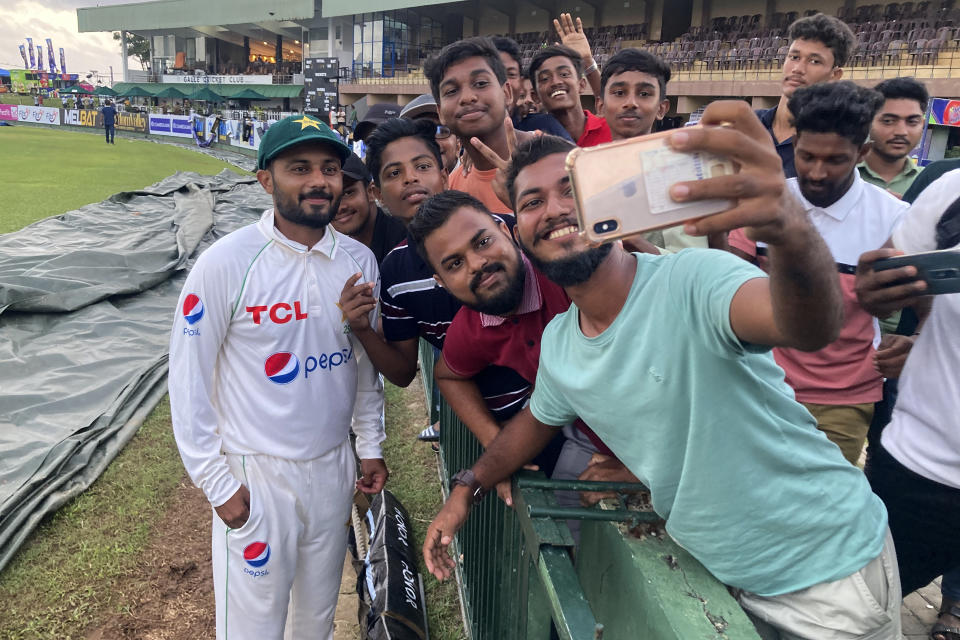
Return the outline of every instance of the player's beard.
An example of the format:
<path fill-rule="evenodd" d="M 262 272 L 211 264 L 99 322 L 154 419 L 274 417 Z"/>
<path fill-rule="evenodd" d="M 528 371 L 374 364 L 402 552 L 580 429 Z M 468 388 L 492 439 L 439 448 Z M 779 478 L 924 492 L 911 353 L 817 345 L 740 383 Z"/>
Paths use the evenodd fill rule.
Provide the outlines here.
<path fill-rule="evenodd" d="M 303 194 L 298 194 L 295 202 L 279 193 L 275 193 L 275 212 L 289 222 L 295 224 L 316 229 L 323 229 L 331 222 L 335 215 L 339 205 L 340 197 L 334 198 L 329 191 L 321 189 Z M 325 198 L 328 200 L 325 211 L 319 211 L 315 205 L 304 204 L 304 200 L 317 197 Z M 303 209 L 310 209 L 309 213 Z"/>
<path fill-rule="evenodd" d="M 576 286 L 588 280 L 611 251 L 613 244 L 609 243 L 587 249 L 581 252 L 555 260 L 547 261 L 541 260 L 521 243 L 521 247 L 533 265 L 545 275 L 549 280 L 562 287 Z"/>

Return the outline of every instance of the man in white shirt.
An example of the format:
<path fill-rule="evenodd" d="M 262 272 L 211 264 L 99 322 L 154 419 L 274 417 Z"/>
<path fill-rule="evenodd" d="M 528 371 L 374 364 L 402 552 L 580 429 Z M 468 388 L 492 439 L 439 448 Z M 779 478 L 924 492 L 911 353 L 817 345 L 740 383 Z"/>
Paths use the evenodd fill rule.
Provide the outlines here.
<path fill-rule="evenodd" d="M 934 640 L 953 640 L 960 636 L 960 548 L 957 544 L 957 532 L 960 528 L 960 428 L 956 419 L 960 412 L 960 340 L 957 329 L 960 319 L 960 293 L 925 297 L 926 283 L 918 279 L 915 266 L 874 272 L 873 262 L 900 252 L 915 253 L 947 249 L 960 250 L 960 169 L 943 174 L 922 192 L 892 235 L 893 248 L 864 253 L 859 262 L 857 277 L 857 294 L 864 307 L 881 317 L 911 305 L 924 320 L 901 373 L 898 398 L 891 419 L 864 468 L 873 490 L 886 504 L 900 564 L 902 589 L 905 595 L 926 585 L 942 573 L 942 602 L 939 619 L 930 634 Z"/>
<path fill-rule="evenodd" d="M 354 487 L 368 494 L 381 491 L 388 474 L 381 454 L 383 391 L 379 376 L 350 330 L 338 304 L 343 281 L 360 270 L 365 282 L 379 283 L 378 265 L 370 249 L 329 227 L 342 191 L 341 167 L 350 151 L 323 122 L 305 115 L 289 117 L 274 124 L 260 142 L 257 178 L 275 203 L 258 221 L 221 239 L 200 256 L 184 284 L 171 336 L 169 388 L 175 436 L 186 470 L 214 507 L 212 548 L 218 639 L 332 638 L 334 615 L 346 547 L 347 523 Z M 358 482 L 349 437 L 352 426 L 363 477 Z"/>

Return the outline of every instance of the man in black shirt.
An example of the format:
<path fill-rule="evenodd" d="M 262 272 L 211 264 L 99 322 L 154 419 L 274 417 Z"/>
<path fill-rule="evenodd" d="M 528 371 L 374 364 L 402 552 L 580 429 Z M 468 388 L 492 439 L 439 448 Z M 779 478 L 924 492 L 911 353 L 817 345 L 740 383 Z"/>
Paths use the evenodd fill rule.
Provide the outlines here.
<path fill-rule="evenodd" d="M 343 190 L 332 225 L 338 231 L 351 237 L 369 247 L 376 257 L 378 264 L 382 263 L 385 256 L 406 237 L 404 224 L 381 210 L 371 189 L 372 179 L 365 165 L 356 154 L 351 154 L 343 165 Z"/>
<path fill-rule="evenodd" d="M 788 31 L 790 42 L 789 49 L 783 64 L 782 94 L 778 105 L 770 109 L 758 110 L 756 114 L 773 139 L 787 179 L 796 177 L 793 142 L 795 131 L 787 104 L 796 89 L 821 82 L 839 81 L 843 75 L 843 68 L 853 54 L 857 41 L 849 26 L 837 18 L 820 13 L 802 18 L 791 24 Z"/>

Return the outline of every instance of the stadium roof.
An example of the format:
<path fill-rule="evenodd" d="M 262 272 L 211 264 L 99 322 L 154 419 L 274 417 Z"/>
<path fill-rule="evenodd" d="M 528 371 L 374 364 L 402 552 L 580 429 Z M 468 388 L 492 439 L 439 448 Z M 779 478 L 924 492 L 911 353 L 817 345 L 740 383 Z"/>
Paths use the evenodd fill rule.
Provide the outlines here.
<path fill-rule="evenodd" d="M 251 89 L 268 99 L 300 97 L 303 90 L 303 85 L 275 85 L 246 84 L 242 85 L 216 85 L 214 91 L 225 98 L 230 99 L 246 90 Z M 167 83 L 141 83 L 119 82 L 112 88 L 122 95 L 134 87 L 138 87 L 153 96 L 171 87 L 177 88 L 182 91 L 183 85 Z"/>
<path fill-rule="evenodd" d="M 230 32 L 260 39 L 265 31 L 291 39 L 300 38 L 303 26 L 313 20 L 316 13 L 314 0 L 281 0 L 270 2 L 259 0 L 206 0 L 199 2 L 192 0 L 157 0 L 146 2 L 81 8 L 77 9 L 78 32 L 96 32 L 126 30 L 142 35 L 169 35 L 225 37 Z"/>
<path fill-rule="evenodd" d="M 324 0 L 322 4 L 322 10 L 321 14 L 323 18 L 351 15 L 361 13 L 374 12 L 441 4 L 450 4 L 450 0 Z"/>
<path fill-rule="evenodd" d="M 234 32 L 260 39 L 264 31 L 292 39 L 300 37 L 300 28 L 309 26 L 317 18 L 337 17 L 363 13 L 450 3 L 450 0 L 321 0 L 275 0 L 268 2 L 260 0 L 161 0 L 124 4 L 81 8 L 77 10 L 79 32 L 95 32 L 127 30 L 144 36 L 173 34 L 188 36 L 204 35 L 230 40 L 227 34 Z"/>

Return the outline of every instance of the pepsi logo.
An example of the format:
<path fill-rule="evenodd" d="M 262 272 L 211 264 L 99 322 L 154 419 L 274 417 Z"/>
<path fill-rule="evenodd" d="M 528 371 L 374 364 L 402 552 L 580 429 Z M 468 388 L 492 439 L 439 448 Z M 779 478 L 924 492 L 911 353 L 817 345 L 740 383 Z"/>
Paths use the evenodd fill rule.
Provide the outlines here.
<path fill-rule="evenodd" d="M 256 568 L 260 568 L 267 564 L 270 558 L 270 547 L 266 542 L 258 541 L 250 544 L 245 547 L 243 551 L 244 559 L 249 566 Z"/>
<path fill-rule="evenodd" d="M 198 322 L 203 317 L 204 311 L 204 307 L 202 302 L 198 296 L 194 294 L 188 294 L 184 300 L 182 310 L 183 315 L 188 324 L 192 325 Z"/>
<path fill-rule="evenodd" d="M 269 380 L 277 384 L 286 384 L 294 380 L 298 375 L 300 371 L 300 363 L 298 358 L 293 354 L 289 352 L 279 352 L 270 356 L 266 359 L 264 367 L 265 373 Z"/>

